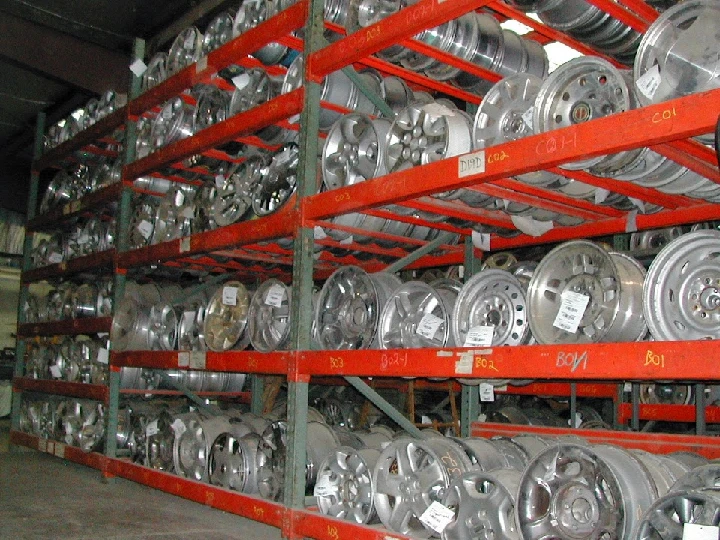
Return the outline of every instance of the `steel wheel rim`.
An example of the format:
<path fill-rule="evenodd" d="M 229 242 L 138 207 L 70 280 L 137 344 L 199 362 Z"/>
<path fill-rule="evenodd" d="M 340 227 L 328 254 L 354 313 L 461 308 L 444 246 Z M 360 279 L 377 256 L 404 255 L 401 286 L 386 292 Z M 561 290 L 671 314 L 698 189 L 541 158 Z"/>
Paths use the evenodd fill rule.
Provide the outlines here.
<path fill-rule="evenodd" d="M 396 115 L 386 139 L 386 166 L 388 172 L 394 172 L 429 163 L 470 151 L 471 147 L 471 121 L 466 114 L 458 110 L 451 110 L 443 105 L 433 103 L 426 105 L 410 105 Z"/>
<path fill-rule="evenodd" d="M 488 269 L 480 272 L 468 280 L 460 291 L 452 315 L 451 324 L 455 342 L 459 346 L 463 346 L 469 330 L 477 326 L 494 326 L 492 346 L 527 344 L 532 336 L 530 329 L 528 307 L 523 286 L 520 281 L 507 271 Z"/>
<path fill-rule="evenodd" d="M 248 311 L 248 333 L 250 342 L 254 349 L 263 352 L 269 352 L 282 349 L 288 345 L 290 334 L 290 327 L 291 293 L 287 286 L 276 279 L 270 279 L 261 284 L 253 296 Z M 279 302 L 279 306 L 274 304 Z"/>
<path fill-rule="evenodd" d="M 443 298 L 428 284 L 418 281 L 411 281 L 402 285 L 394 291 L 384 306 L 378 324 L 378 335 L 381 349 L 399 348 L 444 347 L 448 342 L 449 337 L 450 311 Z M 424 319 L 439 319 L 435 330 L 430 337 L 426 337 L 416 332 Z"/>
<path fill-rule="evenodd" d="M 222 285 L 213 295 L 208 303 L 203 324 L 205 343 L 210 350 L 218 352 L 229 350 L 239 341 L 245 330 L 247 322 L 247 314 L 250 301 L 250 296 L 244 285 L 237 281 L 230 281 Z M 235 307 L 223 304 L 223 287 L 237 287 L 237 297 Z"/>
<path fill-rule="evenodd" d="M 472 538 L 491 538 L 499 540 L 519 540 L 520 538 L 515 516 L 515 501 L 522 474 L 518 471 L 501 469 L 492 472 L 468 471 L 450 485 L 443 500 L 443 505 L 455 510 L 455 519 L 447 525 L 442 534 L 443 540 L 466 540 Z"/>
<path fill-rule="evenodd" d="M 168 54 L 167 66 L 169 75 L 175 74 L 184 68 L 196 62 L 202 53 L 203 34 L 195 27 L 189 27 L 179 33 L 173 42 Z"/>
<path fill-rule="evenodd" d="M 358 267 L 348 266 L 335 271 L 326 282 L 320 293 L 315 312 L 315 320 L 319 342 L 324 349 L 334 350 L 343 349 L 362 349 L 369 348 L 374 338 L 380 309 L 378 293 L 372 279 L 366 272 Z"/>
<path fill-rule="evenodd" d="M 582 57 L 568 62 L 557 69 L 545 80 L 536 98 L 533 113 L 533 127 L 539 133 L 583 122 L 611 114 L 628 110 L 630 106 L 630 98 L 626 82 L 618 70 L 608 62 L 599 58 Z M 572 170 L 588 168 L 601 162 L 606 156 L 600 156 L 562 165 L 562 167 Z"/>
<path fill-rule="evenodd" d="M 571 241 L 556 247 L 543 258 L 536 269 L 529 284 L 527 296 L 531 332 L 539 343 L 577 343 L 598 342 L 603 340 L 616 319 L 621 285 L 617 267 L 608 253 L 597 245 L 586 241 Z M 575 335 L 555 327 L 553 323 L 561 304 L 561 295 L 566 289 L 591 297 Z"/>
<path fill-rule="evenodd" d="M 299 161 L 299 149 L 296 143 L 291 143 L 284 146 L 272 156 L 270 163 L 262 172 L 263 176 L 255 188 L 252 199 L 252 207 L 255 214 L 262 217 L 275 213 L 286 203 L 295 192 L 297 179 L 297 168 Z"/>
<path fill-rule="evenodd" d="M 433 531 L 427 528 L 419 521 L 419 517 L 433 501 L 441 502 L 449 484 L 470 468 L 469 462 L 461 449 L 448 441 L 433 438 L 422 441 L 407 439 L 401 439 L 391 442 L 380 454 L 373 473 L 375 485 L 375 505 L 378 516 L 385 527 L 395 532 L 411 535 L 415 538 L 428 538 L 433 535 Z"/>
<path fill-rule="evenodd" d="M 701 0 L 692 0 L 672 7 L 655 20 L 643 37 L 638 49 L 634 67 L 634 76 L 636 81 L 654 66 L 658 66 L 661 77 L 659 85 L 651 99 L 639 91 L 637 96 L 642 105 L 646 105 L 717 87 L 717 79 L 720 74 L 720 65 L 715 59 L 711 48 L 717 46 L 717 40 L 712 23 L 720 15 L 720 11 L 714 3 Z M 694 49 L 699 43 L 701 50 Z"/>
<path fill-rule="evenodd" d="M 548 448 L 533 458 L 521 478 L 516 507 L 517 521 L 523 538 L 557 537 L 562 538 L 625 538 L 622 534 L 624 524 L 621 511 L 614 506 L 621 504 L 623 492 L 614 471 L 592 449 L 572 444 L 563 444 Z"/>
<path fill-rule="evenodd" d="M 378 450 L 369 448 L 358 450 L 344 446 L 334 450 L 320 466 L 314 492 L 321 514 L 362 524 L 372 523 L 376 517 L 374 505 L 375 489 L 372 477 L 372 472 L 380 454 Z"/>
<path fill-rule="evenodd" d="M 719 335 L 720 311 L 719 307 L 720 299 L 716 293 L 720 288 L 720 276 L 715 259 L 720 247 L 720 231 L 704 230 L 686 234 L 668 244 L 657 256 L 651 265 L 646 278 L 643 299 L 643 307 L 648 326 L 654 338 L 660 340 L 716 339 Z"/>

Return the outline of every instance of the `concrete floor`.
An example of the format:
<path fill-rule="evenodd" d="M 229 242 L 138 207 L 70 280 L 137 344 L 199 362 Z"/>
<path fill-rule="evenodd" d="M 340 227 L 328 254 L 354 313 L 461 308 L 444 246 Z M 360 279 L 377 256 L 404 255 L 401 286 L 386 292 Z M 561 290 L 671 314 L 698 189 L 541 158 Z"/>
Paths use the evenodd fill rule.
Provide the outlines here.
<path fill-rule="evenodd" d="M 0 539 L 59 539 L 68 540 L 91 539 L 157 539 L 168 538 L 186 540 L 242 539 L 249 540 L 274 540 L 282 538 L 278 529 L 198 504 L 122 479 L 115 479 L 109 483 L 103 483 L 98 471 L 36 451 L 18 452 L 7 452 L 9 421 L 0 418 L 0 453 L 0 486 Z"/>

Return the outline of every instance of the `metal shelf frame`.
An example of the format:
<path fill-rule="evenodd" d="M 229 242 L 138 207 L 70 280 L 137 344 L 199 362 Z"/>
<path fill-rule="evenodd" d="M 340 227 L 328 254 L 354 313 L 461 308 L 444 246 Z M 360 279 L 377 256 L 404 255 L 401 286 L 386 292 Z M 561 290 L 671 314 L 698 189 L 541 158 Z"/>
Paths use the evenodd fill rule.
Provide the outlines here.
<path fill-rule="evenodd" d="M 555 228 L 541 236 L 490 237 L 493 251 L 702 221 L 720 220 L 719 205 L 558 167 L 566 162 L 645 146 L 720 184 L 715 153 L 688 138 L 714 130 L 716 118 L 707 112 L 720 110 L 720 90 L 702 93 L 537 135 L 331 191 L 317 193 L 317 158 L 322 138 L 319 131 L 322 80 L 330 73 L 351 66 L 369 66 L 406 79 L 416 87 L 439 91 L 477 105 L 481 98 L 370 56 L 390 45 L 399 44 L 494 82 L 499 76 L 412 39 L 413 35 L 480 8 L 528 24 L 539 42 L 559 41 L 590 55 L 597 52 L 496 0 L 422 0 L 353 35 L 323 21 L 323 0 L 301 0 L 140 96 L 138 77 L 131 79 L 129 104 L 64 144 L 41 155 L 44 117 L 39 118 L 28 211 L 29 231 L 49 229 L 109 201 L 117 200 L 117 250 L 35 270 L 30 269 L 31 234 L 26 236 L 21 307 L 30 281 L 66 276 L 93 267 L 113 268 L 116 300 L 122 297 L 126 275 L 160 263 L 170 268 L 204 268 L 217 273 L 247 275 L 269 261 L 283 267 L 272 271 L 293 283 L 291 350 L 267 354 L 252 352 L 129 351 L 111 353 L 109 386 L 96 390 L 108 404 L 106 455 L 86 454 L 70 447 L 17 432 L 21 390 L 57 393 L 96 392 L 56 381 L 38 381 L 22 378 L 25 340 L 18 341 L 11 441 L 100 469 L 105 476 L 119 476 L 279 527 L 287 538 L 336 539 L 352 535 L 362 539 L 402 539 L 401 535 L 328 518 L 306 509 L 304 476 L 309 382 L 316 377 L 342 378 L 385 410 L 386 403 L 360 377 L 389 381 L 399 377 L 498 379 L 535 379 L 533 385 L 508 389 L 507 393 L 617 398 L 619 382 L 670 380 L 703 384 L 719 380 L 715 342 L 664 342 L 526 346 L 509 348 L 330 351 L 311 351 L 311 310 L 313 279 L 324 278 L 342 264 L 358 264 L 370 271 L 464 264 L 466 280 L 478 270 L 481 253 L 471 242 L 471 229 L 447 221 L 452 218 L 514 230 L 509 214 L 432 198 L 435 193 L 464 188 L 586 219 L 582 225 Z M 122 366 L 240 372 L 283 376 L 288 385 L 288 447 L 284 501 L 280 505 L 134 465 L 115 457 L 120 374 Z M 275 123 L 287 128 L 289 118 L 300 114 L 298 193 L 274 215 L 135 250 L 127 250 L 133 179 L 177 167 L 184 158 L 197 154 L 228 159 L 217 147 L 232 140 L 258 144 L 253 131 Z M 305 52 L 305 79 L 303 87 L 135 160 L 136 119 L 199 83 L 211 83 L 211 77 L 230 64 L 259 65 L 248 55 L 273 40 Z M 58 165 L 78 149 L 88 149 L 125 123 L 123 182 L 36 218 L 39 172 Z M 382 248 L 374 244 L 340 244 L 329 238 L 316 241 L 313 232 L 317 225 L 387 240 L 398 238 L 332 224 L 331 219 L 354 211 L 464 235 L 464 245 L 450 246 L 406 239 L 403 248 Z M 542 169 L 663 207 L 659 213 L 636 215 L 520 183 L 511 177 Z M 720 458 L 720 446 L 714 438 L 566 430 L 596 440 L 660 451 L 691 450 Z M 720 421 L 716 407 L 704 408 L 701 399 L 698 407 L 618 404 L 620 420 L 658 419 Z M 556 435 L 564 430 L 471 423 L 478 415 L 478 386 L 460 384 L 463 433 L 479 436 L 525 432 Z M 636 31 L 644 32 L 659 14 L 642 0 L 589 0 Z M 111 319 L 78 320 L 39 324 L 25 324 L 20 309 L 18 336 L 109 332 Z M 446 216 L 440 224 L 393 213 L 390 204 Z M 314 258 L 314 246 L 348 249 L 348 255 L 324 252 Z M 260 243 L 280 238 L 293 240 L 293 249 Z M 329 28 L 342 36 L 329 45 L 322 33 Z M 256 405 L 261 383 L 254 377 L 252 401 Z M 144 43 L 137 41 L 134 56 L 144 57 Z M 360 251 L 374 258 L 364 262 L 349 251 Z M 303 40 L 289 34 L 304 27 Z M 403 419 L 398 411 L 387 411 L 394 418 Z"/>

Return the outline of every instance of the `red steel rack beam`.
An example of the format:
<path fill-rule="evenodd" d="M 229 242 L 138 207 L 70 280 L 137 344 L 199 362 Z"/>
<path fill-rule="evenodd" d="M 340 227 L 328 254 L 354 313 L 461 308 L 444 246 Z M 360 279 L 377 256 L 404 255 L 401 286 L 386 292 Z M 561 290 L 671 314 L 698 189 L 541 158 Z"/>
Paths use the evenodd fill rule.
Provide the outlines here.
<path fill-rule="evenodd" d="M 591 157 L 692 136 L 715 128 L 716 119 L 706 111 L 720 109 L 720 89 L 602 118 L 550 132 L 539 134 L 493 147 L 492 151 L 503 151 L 506 158 L 501 162 L 485 163 L 486 150 L 443 160 L 313 196 L 304 201 L 306 219 L 321 219 L 344 213 L 390 204 L 428 194 L 446 191 L 541 169 L 547 169 L 582 156 Z"/>
<path fill-rule="evenodd" d="M 250 373 L 275 374 L 287 374 L 289 363 L 296 353 L 290 352 L 262 353 L 254 351 L 199 352 L 179 351 L 113 351 L 111 355 L 111 365 L 115 367 L 145 367 L 157 369 L 201 369 L 211 371 L 224 371 Z"/>
<path fill-rule="evenodd" d="M 201 60 L 169 78 L 132 101 L 127 105 L 130 116 L 137 116 L 171 98 L 223 68 L 233 63 L 245 59 L 248 55 L 270 42 L 288 34 L 304 25 L 308 8 L 308 0 L 301 0 L 268 20 L 251 29 L 212 52 L 206 58 L 207 62 Z"/>
<path fill-rule="evenodd" d="M 563 169 L 559 167 L 554 167 L 549 169 L 551 172 L 601 188 L 630 197 L 671 209 L 698 204 L 698 201 L 689 198 L 684 196 L 667 194 L 654 189 L 634 184 L 630 182 L 620 181 L 598 177 L 584 171 L 574 171 Z"/>
<path fill-rule="evenodd" d="M 83 398 L 106 402 L 108 401 L 109 393 L 108 386 L 64 381 L 34 379 L 23 377 L 15 377 L 13 380 L 13 387 L 14 391 L 21 391 L 36 392 L 61 395 L 71 397 Z"/>
<path fill-rule="evenodd" d="M 27 227 L 27 231 L 35 231 L 52 228 L 57 226 L 63 221 L 89 210 L 95 209 L 102 205 L 117 199 L 122 191 L 122 183 L 116 183 L 85 196 L 78 200 L 74 201 L 36 217 L 28 222 Z"/>
<path fill-rule="evenodd" d="M 27 447 L 45 453 L 99 470 L 103 470 L 107 461 L 106 457 L 98 453 L 88 453 L 84 452 L 78 447 L 70 446 L 58 441 L 44 439 L 28 434 L 13 430 L 10 430 L 10 442 L 13 444 Z"/>
<path fill-rule="evenodd" d="M 695 405 L 663 404 L 640 404 L 639 409 L 639 418 L 642 420 L 653 420 L 675 422 L 695 423 L 697 418 Z M 632 405 L 629 403 L 624 403 L 619 406 L 618 415 L 618 421 L 623 424 L 630 421 L 632 417 Z M 705 421 L 708 423 L 720 423 L 720 407 L 714 406 L 708 406 L 705 410 Z"/>
<path fill-rule="evenodd" d="M 629 227 L 630 218 L 610 219 L 571 227 L 555 228 L 539 237 L 534 238 L 524 235 L 512 238 L 492 237 L 492 249 L 507 249 L 523 247 L 531 245 L 565 241 L 571 239 L 578 239 L 617 234 L 629 233 L 633 229 L 641 230 L 666 227 L 698 222 L 720 220 L 720 205 L 714 204 L 703 204 L 697 206 L 666 211 L 650 214 L 634 216 L 635 227 Z"/>
<path fill-rule="evenodd" d="M 127 115 L 127 107 L 121 107 L 86 129 L 80 132 L 71 139 L 49 150 L 33 163 L 32 167 L 34 171 L 39 172 L 60 163 L 67 156 L 71 156 L 75 151 L 83 148 L 93 143 L 104 136 L 110 133 L 115 129 L 123 125 Z"/>
<path fill-rule="evenodd" d="M 644 20 L 639 14 L 634 13 L 622 5 L 612 0 L 588 0 L 589 2 L 625 25 L 642 34 L 646 32 L 649 25 L 648 23 L 653 21 Z"/>
<path fill-rule="evenodd" d="M 112 317 L 102 317 L 100 318 L 85 318 L 59 321 L 38 323 L 26 323 L 18 325 L 17 336 L 23 338 L 28 338 L 36 336 L 70 335 L 91 334 L 109 332 L 112 324 Z"/>
<path fill-rule="evenodd" d="M 290 200 L 284 208 L 277 213 L 264 218 L 236 223 L 222 228 L 201 233 L 195 235 L 118 254 L 117 263 L 120 268 L 128 268 L 153 264 L 171 259 L 222 250 L 245 244 L 250 244 L 282 237 L 292 236 L 296 220 L 296 212 L 291 209 L 292 205 Z"/>
<path fill-rule="evenodd" d="M 716 459 L 720 457 L 720 442 L 717 437 L 634 432 L 560 428 L 523 425 L 521 426 L 505 424 L 483 423 L 473 423 L 471 433 L 473 437 L 489 438 L 497 436 L 508 437 L 531 434 L 540 436 L 553 437 L 572 435 L 582 437 L 595 444 L 611 444 L 629 448 L 638 448 L 654 453 L 689 452 L 696 452 L 710 459 Z"/>
<path fill-rule="evenodd" d="M 188 157 L 222 145 L 244 135 L 249 135 L 262 128 L 299 113 L 302 108 L 304 89 L 300 88 L 290 93 L 281 95 L 249 111 L 238 114 L 224 121 L 213 125 L 188 138 L 177 141 L 152 153 L 146 157 L 124 166 L 123 178 L 130 180 L 144 176 L 165 166 Z"/>
<path fill-rule="evenodd" d="M 492 379 L 536 379 L 542 382 L 549 379 L 587 381 L 650 380 L 719 380 L 720 374 L 716 368 L 720 357 L 715 341 L 696 341 L 689 348 L 685 342 L 650 342 L 550 345 L 537 345 L 516 347 L 424 349 L 397 349 L 375 351 L 372 355 L 367 351 L 301 351 L 298 366 L 299 373 L 310 375 L 399 377 L 410 376 L 426 378 L 445 377 Z"/>
<path fill-rule="evenodd" d="M 69 261 L 29 270 L 22 273 L 21 280 L 23 283 L 34 282 L 54 278 L 66 277 L 70 275 L 90 270 L 94 270 L 106 268 L 111 268 L 114 262 L 116 253 L 115 249 L 111 249 L 106 251 L 91 254 L 73 259 Z"/>
<path fill-rule="evenodd" d="M 307 73 L 310 79 L 319 82 L 323 77 L 348 65 L 352 64 L 425 29 L 440 25 L 469 11 L 487 5 L 489 0 L 421 0 L 416 4 L 405 8 L 370 27 L 361 30 L 311 54 L 307 60 L 308 64 Z"/>

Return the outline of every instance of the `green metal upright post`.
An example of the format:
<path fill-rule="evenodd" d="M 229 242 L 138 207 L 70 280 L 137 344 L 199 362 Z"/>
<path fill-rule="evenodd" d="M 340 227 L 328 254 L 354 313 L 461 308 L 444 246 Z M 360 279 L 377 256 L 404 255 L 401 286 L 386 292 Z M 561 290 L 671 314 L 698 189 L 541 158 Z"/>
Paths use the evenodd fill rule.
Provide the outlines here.
<path fill-rule="evenodd" d="M 110 362 L 108 382 L 109 387 L 108 408 L 106 431 L 105 455 L 112 458 L 116 457 L 117 451 L 117 435 L 119 408 L 121 370 Z M 116 222 L 116 250 L 119 252 L 128 250 L 129 225 L 131 212 L 132 190 L 125 186 L 121 192 L 120 202 Z M 135 158 L 136 126 L 134 121 L 127 119 L 125 129 L 124 164 L 131 163 Z M 113 301 L 114 310 L 117 306 L 124 294 L 126 276 L 116 268 L 114 276 Z M 139 95 L 141 78 L 131 73 L 131 77 L 129 87 L 128 100 L 132 100 Z M 134 45 L 133 60 L 143 59 L 145 51 L 145 41 L 136 38 Z"/>
<path fill-rule="evenodd" d="M 466 437 L 470 436 L 471 428 L 471 423 L 477 419 L 480 411 L 479 404 L 479 387 L 476 385 L 462 385 L 461 392 L 461 430 L 462 436 Z M 466 282 L 480 269 L 480 261 L 475 257 L 473 244 L 470 236 L 466 236 L 465 240 L 464 265 L 464 281 Z"/>
<path fill-rule="evenodd" d="M 34 218 L 37 210 L 40 171 L 31 170 L 29 194 L 26 215 L 26 225 Z M 43 151 L 43 141 L 46 119 L 46 114 L 41 112 L 37 116 L 33 156 L 34 160 L 39 159 Z M 26 351 L 26 342 L 18 336 L 16 340 L 14 377 L 23 377 L 25 364 L 24 359 Z M 30 269 L 33 243 L 33 235 L 26 226 L 23 248 L 22 273 Z M 19 430 L 20 417 L 21 393 L 13 391 L 11 417 L 11 425 L 13 430 Z M 18 324 L 25 322 L 24 315 L 24 307 L 29 295 L 29 286 L 21 282 L 17 310 L 17 320 Z"/>
<path fill-rule="evenodd" d="M 289 444 L 287 449 L 285 479 L 284 504 L 292 509 L 304 507 L 307 428 L 308 394 L 309 378 L 299 377 L 291 365 L 288 381 L 287 423 Z M 313 229 L 300 224 L 295 234 L 294 245 L 291 338 L 297 361 L 301 350 L 310 350 L 312 319 L 306 315 L 311 312 L 313 276 Z M 304 78 L 304 106 L 301 114 L 299 139 L 300 151 L 296 208 L 302 212 L 302 199 L 316 192 L 318 140 L 321 86 Z M 311 0 L 305 34 L 304 54 L 307 59 L 311 52 L 323 46 L 323 0 Z"/>

